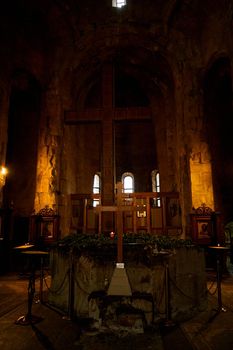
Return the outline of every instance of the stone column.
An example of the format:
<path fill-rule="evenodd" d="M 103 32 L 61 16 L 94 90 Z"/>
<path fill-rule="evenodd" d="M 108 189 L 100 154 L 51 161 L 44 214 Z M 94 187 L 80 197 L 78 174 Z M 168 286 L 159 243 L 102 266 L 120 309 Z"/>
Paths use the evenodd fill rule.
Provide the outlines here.
<path fill-rule="evenodd" d="M 57 195 L 59 192 L 59 172 L 60 162 L 61 140 L 61 101 L 56 86 L 52 86 L 45 94 L 41 117 L 39 142 L 38 151 L 37 174 L 37 182 L 35 200 L 35 211 L 38 212 L 39 210 L 47 205 L 57 211 L 58 207 L 58 200 Z"/>
<path fill-rule="evenodd" d="M 176 83 L 175 89 L 176 111 L 177 134 L 176 165 L 176 170 L 178 182 L 177 185 L 177 189 L 180 194 L 180 198 L 183 232 L 183 239 L 189 232 L 189 215 L 192 209 L 192 196 L 191 183 L 190 160 L 194 139 L 200 140 L 200 128 L 199 121 L 200 115 L 199 105 L 200 103 L 198 86 L 196 77 L 198 72 L 192 67 L 187 59 L 183 58 L 177 62 L 175 81 Z"/>
<path fill-rule="evenodd" d="M 0 83 L 0 166 L 5 165 L 6 158 L 7 142 L 7 136 L 8 120 L 9 100 L 9 91 L 7 90 L 7 86 L 8 86 L 7 82 L 2 83 L 1 85 Z M 0 189 L 0 207 L 2 207 L 3 197 L 3 192 L 1 187 Z"/>

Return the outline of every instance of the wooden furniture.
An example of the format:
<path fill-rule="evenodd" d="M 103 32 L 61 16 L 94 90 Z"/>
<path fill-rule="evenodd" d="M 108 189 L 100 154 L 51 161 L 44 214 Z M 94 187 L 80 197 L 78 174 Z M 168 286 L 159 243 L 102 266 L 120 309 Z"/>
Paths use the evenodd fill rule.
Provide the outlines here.
<path fill-rule="evenodd" d="M 172 235 L 179 236 L 182 232 L 180 203 L 178 192 L 136 192 L 134 193 L 122 193 L 122 197 L 121 208 L 123 224 L 123 233 L 144 233 Z M 71 230 L 80 233 L 94 233 L 99 234 L 103 233 L 104 210 L 97 210 L 93 205 L 94 200 L 98 199 L 102 206 L 101 194 L 71 194 Z M 112 212 L 112 227 L 109 233 L 116 230 L 116 215 L 117 197 L 115 201 L 116 204 L 109 206 L 103 205 L 103 207 L 109 207 L 109 211 Z M 156 204 L 158 197 L 160 200 L 160 207 Z"/>
<path fill-rule="evenodd" d="M 30 220 L 30 224 L 29 241 L 36 244 L 36 246 L 48 246 L 52 243 L 58 240 L 60 236 L 59 227 L 59 215 L 56 214 L 54 210 L 46 206 L 46 207 L 42 209 L 36 214 L 31 216 Z"/>
<path fill-rule="evenodd" d="M 223 231 L 221 225 L 221 218 L 220 213 L 215 212 L 210 208 L 204 204 L 196 209 L 194 213 L 190 214 L 191 222 L 191 226 L 192 238 L 195 243 L 206 246 L 209 245 L 216 245 L 224 242 L 224 236 Z"/>
<path fill-rule="evenodd" d="M 48 255 L 49 253 L 44 251 L 36 250 L 24 250 L 21 252 L 29 257 L 30 257 L 31 263 L 31 272 L 29 277 L 28 292 L 28 309 L 26 314 L 22 316 L 21 316 L 14 322 L 18 325 L 29 325 L 37 323 L 41 321 L 43 319 L 39 316 L 33 315 L 32 312 L 32 305 L 35 292 L 35 279 L 36 269 L 38 261 L 38 259 L 43 259 L 43 257 Z"/>

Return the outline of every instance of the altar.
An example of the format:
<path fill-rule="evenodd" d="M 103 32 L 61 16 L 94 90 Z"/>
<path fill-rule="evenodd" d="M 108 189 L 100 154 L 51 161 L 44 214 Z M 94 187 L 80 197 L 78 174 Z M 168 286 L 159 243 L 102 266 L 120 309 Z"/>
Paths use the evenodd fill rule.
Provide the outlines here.
<path fill-rule="evenodd" d="M 124 253 L 124 266 L 128 279 L 131 291 L 128 296 L 123 292 L 115 296 L 108 295 L 109 286 L 116 266 L 116 259 L 117 251 L 116 244 L 112 243 L 105 250 L 99 247 L 84 249 L 82 253 L 78 252 L 74 248 L 66 249 L 55 247 L 51 250 L 51 289 L 49 295 L 49 303 L 62 311 L 71 318 L 91 318 L 97 322 L 112 322 L 116 319 L 115 312 L 123 305 L 135 310 L 140 310 L 147 325 L 151 324 L 160 319 L 168 320 L 168 318 L 179 322 L 192 317 L 196 313 L 205 309 L 207 305 L 206 281 L 204 251 L 194 245 L 180 246 L 170 249 L 158 249 L 157 245 L 128 243 L 123 245 Z"/>

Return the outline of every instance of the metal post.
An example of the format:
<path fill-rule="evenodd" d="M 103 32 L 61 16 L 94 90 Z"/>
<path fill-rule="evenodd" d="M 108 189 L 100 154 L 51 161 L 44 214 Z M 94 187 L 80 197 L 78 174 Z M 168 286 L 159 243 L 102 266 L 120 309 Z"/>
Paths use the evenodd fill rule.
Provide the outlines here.
<path fill-rule="evenodd" d="M 221 265 L 220 261 L 223 259 L 224 253 L 230 248 L 223 246 L 222 246 L 219 244 L 216 245 L 218 246 L 210 246 L 208 247 L 216 253 L 216 277 L 217 281 L 218 299 L 218 307 L 217 312 L 221 312 L 221 311 L 225 312 L 227 311 L 226 308 L 224 308 L 222 304 L 221 287 Z"/>
<path fill-rule="evenodd" d="M 40 287 L 39 298 L 41 303 L 43 303 L 43 280 L 44 276 L 43 267 L 43 257 L 41 257 L 40 260 Z"/>
<path fill-rule="evenodd" d="M 166 318 L 164 324 L 164 326 L 173 326 L 174 324 L 174 323 L 171 319 L 171 315 L 170 298 L 170 292 L 169 275 L 169 265 L 167 260 L 165 263 L 165 300 Z"/>
<path fill-rule="evenodd" d="M 73 253 L 73 249 L 71 246 L 69 254 L 69 286 L 68 305 L 68 315 L 63 317 L 63 319 L 72 320 L 73 316 L 74 308 L 74 272 Z"/>
<path fill-rule="evenodd" d="M 226 308 L 223 307 L 222 303 L 221 286 L 221 272 L 220 257 L 221 259 L 220 254 L 217 254 L 217 282 L 218 298 L 218 311 L 221 311 L 226 312 Z"/>

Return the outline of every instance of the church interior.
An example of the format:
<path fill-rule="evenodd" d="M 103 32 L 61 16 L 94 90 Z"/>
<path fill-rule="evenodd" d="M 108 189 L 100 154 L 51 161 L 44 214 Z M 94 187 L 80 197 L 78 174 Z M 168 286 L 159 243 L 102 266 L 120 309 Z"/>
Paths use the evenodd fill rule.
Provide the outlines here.
<path fill-rule="evenodd" d="M 232 77 L 233 41 L 233 0 L 201 0 L 85 0 L 13 0 L 1 3 L 0 24 L 1 28 L 0 91 L 0 275 L 14 271 L 20 272 L 15 249 L 28 245 L 49 251 L 53 244 L 68 237 L 94 236 L 118 239 L 118 264 L 123 263 L 122 250 L 122 235 L 143 237 L 168 238 L 172 240 L 189 240 L 196 246 L 204 248 L 205 264 L 214 265 L 208 254 L 208 246 L 227 246 L 230 255 L 233 245 L 233 149 L 231 142 L 233 131 Z"/>

